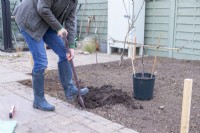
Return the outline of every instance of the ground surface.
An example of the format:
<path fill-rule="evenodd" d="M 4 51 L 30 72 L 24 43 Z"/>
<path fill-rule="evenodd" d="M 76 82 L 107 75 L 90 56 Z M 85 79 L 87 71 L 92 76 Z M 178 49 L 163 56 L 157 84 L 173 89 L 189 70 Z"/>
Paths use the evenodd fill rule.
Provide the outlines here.
<path fill-rule="evenodd" d="M 156 80 L 154 90 L 154 96 L 152 100 L 148 101 L 143 101 L 132 99 L 133 88 L 132 77 L 132 68 L 130 59 L 123 61 L 121 66 L 118 66 L 119 62 L 113 62 L 102 64 L 89 65 L 76 68 L 82 86 L 88 86 L 90 92 L 83 98 L 88 111 L 95 113 L 106 118 L 142 133 L 178 133 L 180 128 L 181 110 L 182 102 L 183 84 L 185 78 L 191 78 L 194 80 L 193 87 L 193 92 L 191 112 L 190 131 L 192 133 L 199 133 L 200 129 L 200 110 L 199 112 L 200 104 L 200 81 L 200 61 L 191 61 L 162 58 L 158 58 L 156 69 Z M 60 85 L 57 70 L 51 71 L 46 75 L 45 88 L 46 93 L 63 100 L 65 99 L 62 87 Z M 144 60 L 144 71 L 150 72 L 152 68 L 154 58 L 150 57 L 146 57 Z M 141 72 L 142 68 L 141 59 L 136 59 L 135 64 L 136 72 Z M 21 83 L 31 86 L 31 81 L 24 81 Z"/>

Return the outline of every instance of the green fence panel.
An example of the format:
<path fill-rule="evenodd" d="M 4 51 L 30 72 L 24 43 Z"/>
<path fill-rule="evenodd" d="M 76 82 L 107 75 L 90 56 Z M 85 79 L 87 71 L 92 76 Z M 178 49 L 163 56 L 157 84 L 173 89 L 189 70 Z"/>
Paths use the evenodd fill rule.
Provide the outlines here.
<path fill-rule="evenodd" d="M 147 0 L 146 5 L 145 40 L 145 44 L 148 45 L 157 45 L 159 35 L 161 35 L 161 46 L 163 46 L 173 48 L 178 48 L 182 49 L 178 52 L 173 51 L 159 50 L 159 56 L 170 57 L 182 59 L 190 59 L 194 60 L 198 59 L 199 61 L 200 51 L 200 1 L 196 0 L 183 0 L 185 1 L 177 0 L 154 0 L 152 1 L 148 1 Z M 155 49 L 146 49 L 148 55 L 155 55 Z"/>
<path fill-rule="evenodd" d="M 200 59 L 200 1 L 194 0 L 187 0 L 183 1 L 177 1 L 176 4 L 175 20 L 174 39 L 174 47 L 181 48 L 182 50 L 178 53 L 173 53 L 173 57 L 177 58 L 190 59 Z"/>
<path fill-rule="evenodd" d="M 107 14 L 108 4 L 107 0 L 79 0 L 78 9 L 81 4 L 81 7 L 78 13 L 77 14 L 77 18 L 78 26 L 77 28 L 78 36 L 81 35 L 80 38 L 80 40 L 86 37 L 86 36 L 90 36 L 99 37 L 99 39 L 103 40 L 107 40 Z M 89 34 L 87 29 L 88 25 L 88 17 L 92 17 L 91 16 L 93 17 L 93 15 L 95 19 L 92 20 L 90 25 Z M 84 5 L 85 1 L 87 3 Z"/>
<path fill-rule="evenodd" d="M 169 35 L 170 37 L 170 24 L 171 6 L 171 2 L 168 0 L 151 0 L 153 1 L 148 1 L 146 2 L 145 21 L 145 42 L 144 40 L 145 45 L 157 45 L 160 37 L 160 45 L 164 47 L 168 47 L 170 42 Z M 145 54 L 151 55 L 155 55 L 155 49 L 148 48 L 144 51 L 146 52 Z M 168 51 L 164 50 L 159 50 L 158 55 L 161 56 L 168 56 Z"/>

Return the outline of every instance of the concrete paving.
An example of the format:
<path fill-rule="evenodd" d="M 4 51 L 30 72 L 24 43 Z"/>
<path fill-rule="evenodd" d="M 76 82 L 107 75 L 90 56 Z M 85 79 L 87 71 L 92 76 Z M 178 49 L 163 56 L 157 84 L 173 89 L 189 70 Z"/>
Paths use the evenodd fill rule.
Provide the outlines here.
<path fill-rule="evenodd" d="M 17 120 L 18 124 L 15 130 L 15 133 L 138 133 L 135 131 L 127 128 L 119 124 L 113 122 L 89 112 L 75 108 L 74 106 L 70 104 L 50 96 L 46 95 L 47 100 L 52 103 L 56 106 L 56 110 L 53 112 L 46 112 L 35 109 L 32 108 L 33 94 L 32 89 L 25 86 L 17 82 L 21 80 L 31 79 L 31 76 L 27 74 L 31 73 L 32 67 L 30 61 L 30 56 L 29 52 L 25 52 L 21 53 L 19 57 L 16 53 L 9 53 L 0 52 L 0 120 L 6 120 L 11 121 L 8 116 L 9 115 L 9 111 L 12 105 L 15 105 L 16 109 L 15 115 L 12 120 Z M 86 55 L 80 54 L 76 54 L 74 61 L 76 66 L 91 64 L 96 63 L 96 58 L 95 54 Z M 49 61 L 48 70 L 57 69 L 57 62 L 58 58 L 51 50 L 47 50 L 47 53 Z M 98 63 L 114 61 L 121 59 L 119 55 L 110 55 L 98 53 Z"/>

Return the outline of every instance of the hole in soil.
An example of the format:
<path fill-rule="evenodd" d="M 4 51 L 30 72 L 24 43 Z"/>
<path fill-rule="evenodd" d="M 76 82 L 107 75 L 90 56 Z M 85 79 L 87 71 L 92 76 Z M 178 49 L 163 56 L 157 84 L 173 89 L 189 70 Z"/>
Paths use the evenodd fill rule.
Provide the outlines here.
<path fill-rule="evenodd" d="M 124 107 L 135 109 L 142 109 L 144 108 L 140 105 L 134 102 L 134 100 L 127 94 L 129 93 L 124 92 L 121 90 L 116 90 L 112 88 L 112 85 L 104 85 L 100 87 L 101 88 L 90 86 L 92 87 L 88 87 L 90 91 L 89 92 L 87 95 L 83 96 L 82 97 L 84 101 L 86 108 L 91 109 L 93 109 L 104 106 L 112 106 L 118 104 L 122 104 L 126 106 Z"/>

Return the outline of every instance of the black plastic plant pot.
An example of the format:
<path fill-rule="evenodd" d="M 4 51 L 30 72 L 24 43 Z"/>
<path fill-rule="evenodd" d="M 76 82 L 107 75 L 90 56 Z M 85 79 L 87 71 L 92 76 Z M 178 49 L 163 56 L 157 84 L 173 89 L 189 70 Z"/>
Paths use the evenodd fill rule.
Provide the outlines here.
<path fill-rule="evenodd" d="M 137 74 L 133 75 L 133 93 L 134 91 L 133 95 L 135 99 L 140 100 L 151 100 L 153 98 L 153 94 L 155 79 L 155 75 L 154 75 L 151 77 L 152 74 L 148 73 L 144 73 L 143 77 L 142 74 L 143 73 L 135 73 Z"/>

